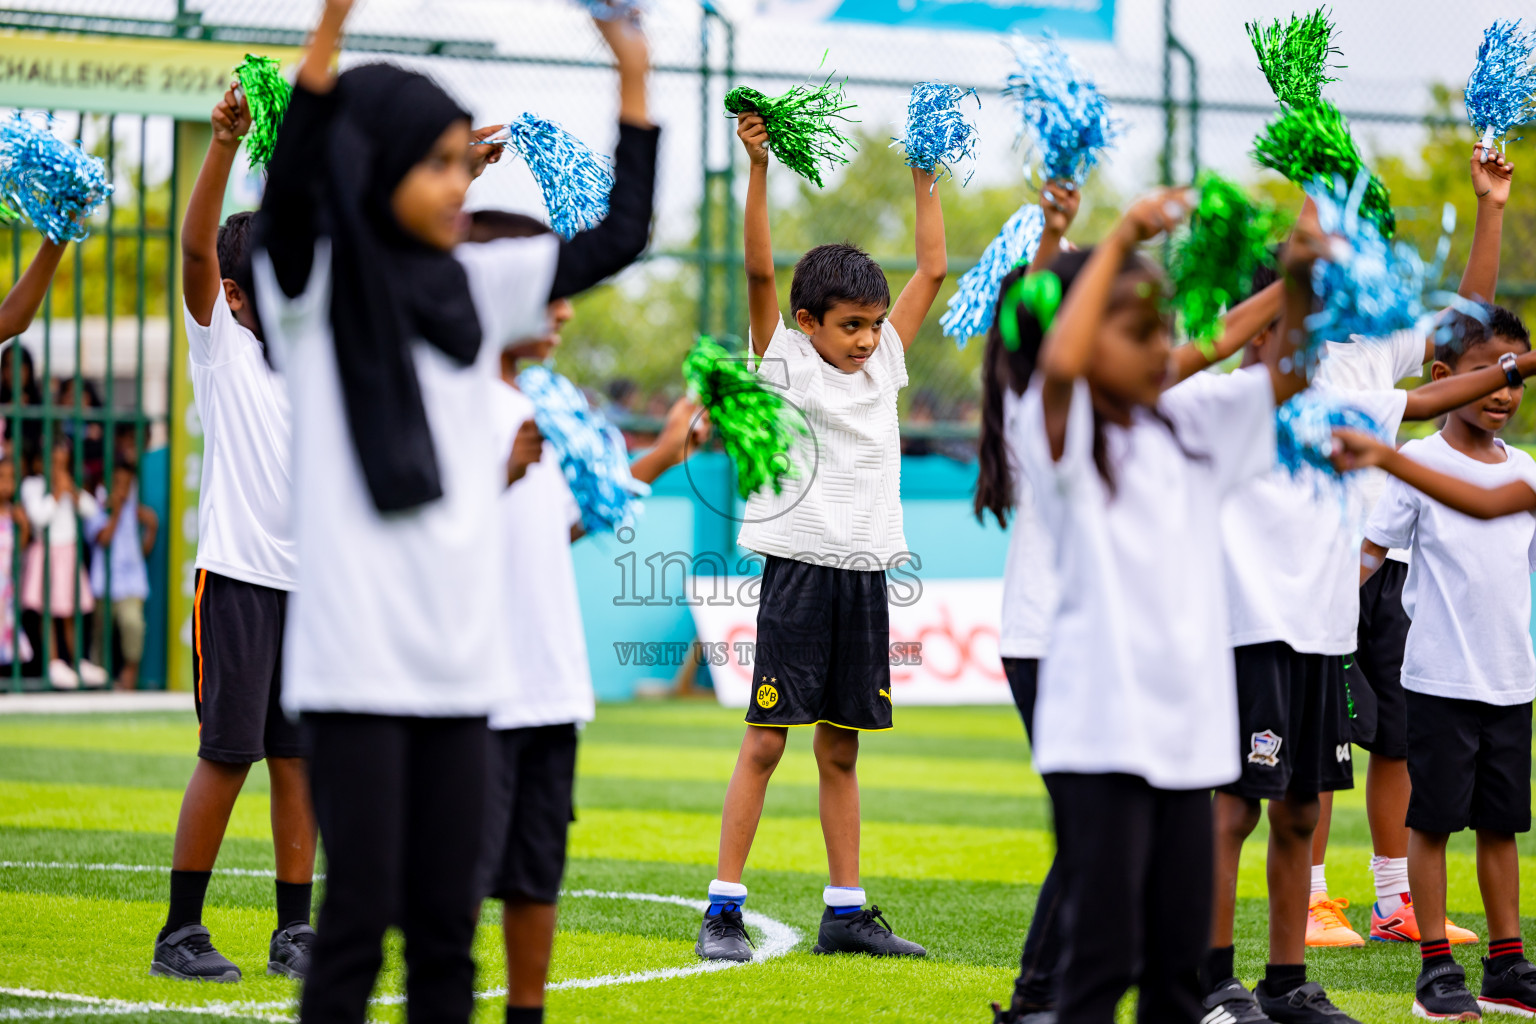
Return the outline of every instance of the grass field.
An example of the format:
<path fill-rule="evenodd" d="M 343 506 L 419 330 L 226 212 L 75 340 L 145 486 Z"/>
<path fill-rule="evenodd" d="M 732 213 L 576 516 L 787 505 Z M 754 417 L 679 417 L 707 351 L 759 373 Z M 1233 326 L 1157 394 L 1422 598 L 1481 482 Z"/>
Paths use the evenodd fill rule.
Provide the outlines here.
<path fill-rule="evenodd" d="M 1052 850 L 1047 799 L 1028 762 L 1021 726 L 1012 708 L 900 710 L 896 732 L 867 736 L 861 763 L 865 887 L 900 933 L 928 946 L 924 963 L 810 956 L 825 878 L 808 731 L 797 731 L 773 785 L 749 872 L 750 908 L 797 933 L 789 952 L 751 965 L 701 973 L 691 952 L 699 917 L 690 907 L 633 894 L 700 899 L 713 872 L 719 807 L 741 732 L 738 714 L 703 705 L 605 705 L 583 739 L 572 850 L 549 1004 L 550 1020 L 680 1021 L 730 1019 L 795 1022 L 811 1019 L 989 1021 L 988 999 L 1007 999 L 1020 942 Z M 240 985 L 194 985 L 147 976 L 153 938 L 162 921 L 172 830 L 196 746 L 195 721 L 187 715 L 0 715 L 0 1020 L 97 1017 L 169 1022 L 193 1015 L 290 1019 L 295 986 L 263 974 L 273 913 L 266 774 L 256 769 L 235 812 L 219 866 L 212 884 L 205 919 L 221 949 L 247 972 Z M 1367 1022 L 1407 1021 L 1418 948 L 1371 943 L 1366 949 L 1310 954 L 1309 969 L 1343 1007 Z M 1359 932 L 1367 931 L 1371 891 L 1362 788 L 1339 796 L 1329 874 L 1333 893 L 1357 902 L 1348 913 Z M 1240 891 L 1238 971 L 1251 985 L 1263 972 L 1265 933 L 1262 833 L 1247 849 Z M 1450 903 L 1455 920 L 1484 934 L 1469 838 L 1453 842 Z M 477 940 L 481 990 L 494 990 L 504 980 L 497 913 L 489 906 Z M 401 1021 L 399 958 L 392 954 L 374 1017 Z M 1522 844 L 1523 907 L 1533 907 L 1533 848 Z M 478 1003 L 477 1022 L 500 1022 L 500 1002 L 489 994 Z M 1456 952 L 1476 984 L 1478 946 Z M 765 949 L 790 940 L 784 928 L 756 935 Z"/>

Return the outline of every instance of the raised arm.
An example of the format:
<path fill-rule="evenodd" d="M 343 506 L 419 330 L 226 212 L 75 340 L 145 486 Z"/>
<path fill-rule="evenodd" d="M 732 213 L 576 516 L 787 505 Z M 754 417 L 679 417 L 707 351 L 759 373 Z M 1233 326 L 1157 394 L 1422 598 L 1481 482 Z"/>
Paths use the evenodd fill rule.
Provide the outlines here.
<path fill-rule="evenodd" d="M 269 252 L 278 284 L 291 299 L 303 293 L 308 283 L 316 240 L 320 236 L 318 190 L 324 173 L 326 142 L 336 107 L 334 62 L 352 0 L 328 0 L 301 62 L 293 91 L 267 172 L 267 180 L 258 221 L 258 243 Z"/>
<path fill-rule="evenodd" d="M 1062 243 L 1080 208 L 1081 193 L 1072 182 L 1052 180 L 1042 188 L 1040 205 L 1044 214 L 1044 225 L 1040 241 L 1029 267 L 1031 272 L 1047 269 L 1061 251 Z"/>
<path fill-rule="evenodd" d="M 251 118 L 247 101 L 235 91 L 237 83 L 233 83 L 211 114 L 212 140 L 189 198 L 181 234 L 183 293 L 188 310 L 199 325 L 209 326 L 217 296 L 222 287 L 222 275 L 218 259 L 217 242 L 224 197 L 230 173 L 241 139 L 250 128 Z"/>
<path fill-rule="evenodd" d="M 935 175 L 912 167 L 916 207 L 915 230 L 916 270 L 903 288 L 888 316 L 889 322 L 900 338 L 905 348 L 910 346 L 938 294 L 947 274 L 947 257 L 942 208 Z"/>
<path fill-rule="evenodd" d="M 762 357 L 778 325 L 780 316 L 767 203 L 767 170 L 768 162 L 767 133 L 762 117 L 752 113 L 738 114 L 738 134 L 748 154 L 750 167 L 743 225 L 745 271 L 747 279 L 750 334 L 754 354 Z"/>
<path fill-rule="evenodd" d="M 1302 361 L 1296 357 L 1296 351 L 1305 345 L 1308 330 L 1306 324 L 1313 307 L 1312 267 L 1325 248 L 1325 239 L 1319 228 L 1315 206 L 1308 201 L 1281 253 L 1281 279 L 1284 290 L 1281 328 L 1273 346 L 1266 346 L 1265 360 L 1270 372 L 1277 407 L 1307 388 L 1309 382 Z"/>
<path fill-rule="evenodd" d="M 1037 367 L 1043 378 L 1042 397 L 1046 430 L 1053 459 L 1062 458 L 1070 406 L 1076 382 L 1087 374 L 1114 284 L 1127 257 L 1144 241 L 1172 228 L 1187 211 L 1187 198 L 1184 190 L 1160 190 L 1135 202 L 1125 213 L 1111 234 L 1095 247 L 1061 305 L 1058 315 L 1043 341 Z"/>
<path fill-rule="evenodd" d="M 1408 391 L 1404 419 L 1408 421 L 1430 420 L 1509 386 L 1509 382 L 1502 367 L 1495 365 L 1478 370 L 1460 374 L 1454 374 L 1426 383 Z M 1536 352 L 1525 352 L 1515 359 L 1515 368 L 1522 378 L 1536 375 Z"/>
<path fill-rule="evenodd" d="M 651 449 L 631 462 L 631 474 L 635 479 L 651 485 L 668 469 L 682 462 L 687 457 L 690 444 L 696 446 L 708 436 L 709 422 L 700 405 L 685 396 L 676 400 L 670 408 L 657 441 Z"/>
<path fill-rule="evenodd" d="M 1178 346 L 1173 352 L 1173 361 L 1175 382 L 1184 380 L 1193 374 L 1225 360 L 1240 350 L 1279 316 L 1283 311 L 1285 291 L 1283 282 L 1277 280 L 1230 309 L 1222 319 L 1223 329 L 1219 338 L 1208 347 L 1191 343 Z"/>
<path fill-rule="evenodd" d="M 649 241 L 653 209 L 659 130 L 649 121 L 646 100 L 646 83 L 650 68 L 647 41 L 637 24 L 622 19 L 596 22 L 616 59 L 620 83 L 620 113 L 619 138 L 614 157 L 614 179 L 607 216 L 599 224 L 561 244 L 550 300 L 572 296 L 593 286 L 630 265 L 642 254 Z"/>
<path fill-rule="evenodd" d="M 45 237 L 28 267 L 0 305 L 0 340 L 7 340 L 24 332 L 31 324 L 42 303 L 67 243 L 55 243 Z"/>
<path fill-rule="evenodd" d="M 1409 458 L 1393 447 L 1366 433 L 1343 429 L 1334 430 L 1335 445 L 1334 464 L 1342 470 L 1352 470 L 1375 465 L 1438 502 L 1474 518 L 1491 519 L 1515 513 L 1536 511 L 1536 492 L 1525 481 L 1513 481 L 1494 488 L 1484 488 L 1459 477 L 1448 475 Z"/>
<path fill-rule="evenodd" d="M 1480 302 L 1490 303 L 1494 301 L 1497 287 L 1504 210 L 1511 191 L 1513 167 L 1498 151 L 1488 151 L 1486 163 L 1481 143 L 1474 147 L 1470 163 L 1470 177 L 1477 200 L 1477 209 L 1473 237 L 1467 263 L 1458 291 L 1462 297 Z"/>

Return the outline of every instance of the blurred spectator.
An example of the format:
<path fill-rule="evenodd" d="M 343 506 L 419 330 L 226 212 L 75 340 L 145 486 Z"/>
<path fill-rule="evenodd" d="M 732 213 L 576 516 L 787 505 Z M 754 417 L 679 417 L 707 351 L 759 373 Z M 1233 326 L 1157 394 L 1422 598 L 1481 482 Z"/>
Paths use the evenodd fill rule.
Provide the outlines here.
<path fill-rule="evenodd" d="M 15 626 L 15 596 L 13 568 L 16 550 L 25 550 L 30 534 L 30 526 L 25 514 L 15 500 L 17 469 L 16 464 L 7 450 L 0 462 L 0 664 L 10 669 L 19 642 L 19 660 L 24 663 L 32 661 L 34 654 L 30 640 L 24 632 L 18 638 Z"/>
<path fill-rule="evenodd" d="M 69 663 L 78 651 L 74 617 L 77 611 L 89 615 L 94 609 L 93 591 L 78 558 L 79 520 L 90 520 L 100 511 L 94 496 L 80 489 L 73 473 L 73 447 L 61 438 L 50 454 L 51 491 L 41 472 L 41 459 L 33 464 L 38 471 L 21 482 L 21 501 L 32 526 L 33 538 L 28 548 L 23 578 L 22 607 L 42 614 L 47 590 L 47 614 L 54 616 L 56 634 L 62 634 L 59 647 L 46 669 L 52 687 L 72 690 L 80 685 L 99 686 L 106 684 L 106 671 L 81 656 L 79 675 Z M 60 656 L 68 651 L 69 659 Z"/>
<path fill-rule="evenodd" d="M 83 431 L 82 485 L 89 493 L 94 493 L 104 485 L 104 450 L 105 426 L 99 421 L 83 420 L 78 425 Z M 77 434 L 77 423 L 71 416 L 74 410 L 76 377 L 67 377 L 58 382 L 56 404 L 64 418 L 60 420 L 60 431 L 72 444 Z M 103 407 L 100 391 L 93 381 L 85 379 L 81 391 L 81 410 L 86 413 L 99 412 Z"/>
<path fill-rule="evenodd" d="M 934 454 L 935 448 L 932 441 L 928 437 L 906 435 L 907 430 L 920 430 L 934 426 L 936 421 L 937 399 L 930 389 L 918 389 L 912 396 L 907 414 L 903 419 L 902 454 L 915 456 Z"/>
<path fill-rule="evenodd" d="M 36 378 L 31 352 L 18 342 L 0 346 L 0 412 L 6 416 L 2 436 L 11 442 L 14 422 L 10 417 L 17 409 L 13 381 L 16 363 L 20 362 L 21 370 L 20 407 L 41 407 L 42 393 Z M 29 464 L 41 454 L 42 421 L 38 419 L 25 419 L 21 421 L 22 451 L 22 464 Z"/>
<path fill-rule="evenodd" d="M 87 533 L 94 545 L 90 575 L 92 595 L 98 600 L 93 650 L 95 664 L 111 665 L 110 652 L 104 649 L 106 619 L 109 609 L 123 658 L 115 689 L 136 690 L 145 637 L 144 605 L 150 591 L 146 558 L 153 549 L 159 523 L 154 511 L 138 504 L 137 463 L 131 456 L 120 457 L 114 468 L 110 490 L 99 495 L 106 505 L 87 524 Z M 110 596 L 107 578 L 110 563 Z"/>

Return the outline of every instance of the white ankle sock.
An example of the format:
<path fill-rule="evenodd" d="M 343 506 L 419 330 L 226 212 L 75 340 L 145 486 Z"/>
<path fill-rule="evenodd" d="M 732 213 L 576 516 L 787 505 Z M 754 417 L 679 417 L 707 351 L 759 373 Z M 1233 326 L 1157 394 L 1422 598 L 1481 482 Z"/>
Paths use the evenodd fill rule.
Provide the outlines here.
<path fill-rule="evenodd" d="M 844 887 L 828 885 L 824 889 L 824 902 L 827 906 L 835 909 L 839 908 L 862 907 L 866 898 L 865 890 L 861 887 Z"/>
<path fill-rule="evenodd" d="M 1327 887 L 1324 864 L 1314 864 L 1311 869 L 1311 895 L 1327 894 Z"/>
<path fill-rule="evenodd" d="M 1406 902 L 1410 889 L 1408 881 L 1408 858 L 1389 858 L 1375 855 L 1371 860 L 1370 867 L 1375 879 L 1376 900 L 1383 910 L 1392 910 Z"/>

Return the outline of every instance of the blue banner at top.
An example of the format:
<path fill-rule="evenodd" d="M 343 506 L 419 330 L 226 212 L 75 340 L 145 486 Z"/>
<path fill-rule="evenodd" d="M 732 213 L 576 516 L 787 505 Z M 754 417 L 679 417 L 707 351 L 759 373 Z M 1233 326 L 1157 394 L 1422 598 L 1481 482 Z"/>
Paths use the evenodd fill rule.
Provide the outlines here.
<path fill-rule="evenodd" d="M 1112 40 L 1115 0 L 771 0 L 762 6 L 775 13 L 824 18 L 833 21 L 854 21 L 915 28 L 956 29 L 999 32 L 1020 31 L 1034 35 L 1048 29 L 1065 38 Z"/>

